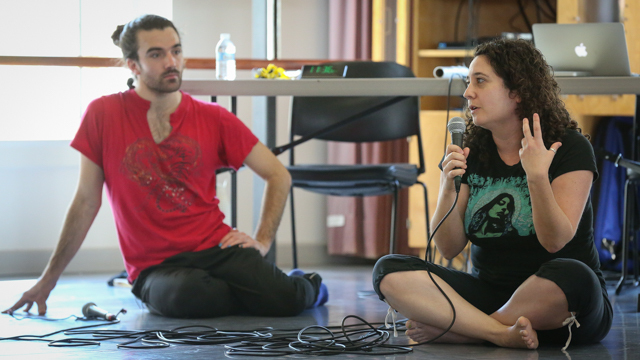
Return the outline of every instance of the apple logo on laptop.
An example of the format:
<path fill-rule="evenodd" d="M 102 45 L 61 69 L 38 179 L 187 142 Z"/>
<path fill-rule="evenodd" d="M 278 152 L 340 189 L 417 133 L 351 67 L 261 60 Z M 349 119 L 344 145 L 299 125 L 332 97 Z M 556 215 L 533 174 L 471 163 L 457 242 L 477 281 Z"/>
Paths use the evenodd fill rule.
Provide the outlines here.
<path fill-rule="evenodd" d="M 586 47 L 583 43 L 579 43 L 581 44 L 575 47 L 575 52 L 578 57 L 585 57 L 588 55 Z"/>

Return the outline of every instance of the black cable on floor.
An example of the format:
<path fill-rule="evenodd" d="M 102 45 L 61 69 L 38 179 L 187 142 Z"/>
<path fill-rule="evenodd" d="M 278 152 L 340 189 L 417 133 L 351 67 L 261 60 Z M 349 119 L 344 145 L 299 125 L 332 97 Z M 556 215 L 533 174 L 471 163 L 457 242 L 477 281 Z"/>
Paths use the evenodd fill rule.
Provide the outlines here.
<path fill-rule="evenodd" d="M 89 329 L 94 327 L 117 324 L 119 320 L 61 330 L 43 335 L 24 335 L 0 338 L 0 341 L 12 340 L 19 341 L 42 341 L 53 347 L 100 346 L 102 341 L 126 340 L 115 345 L 120 349 L 149 349 L 164 348 L 173 345 L 225 345 L 225 354 L 230 356 L 237 355 L 270 357 L 289 355 L 313 355 L 320 356 L 342 354 L 381 355 L 394 355 L 412 352 L 412 347 L 387 344 L 390 338 L 389 332 L 384 329 L 384 323 L 370 323 L 355 315 L 349 315 L 343 319 L 341 326 L 326 326 L 314 325 L 299 329 L 285 329 L 261 328 L 247 331 L 221 330 L 205 325 L 184 326 L 168 330 L 147 330 L 141 331 L 98 329 Z M 61 339 L 54 339 L 50 337 L 62 333 L 69 337 Z M 352 324 L 345 324 L 349 319 L 356 319 L 360 323 Z M 90 337 L 80 337 L 85 335 Z"/>
<path fill-rule="evenodd" d="M 119 319 L 115 321 L 103 322 L 96 324 L 83 326 L 60 330 L 42 335 L 21 335 L 10 337 L 0 338 L 0 341 L 10 340 L 23 341 L 38 341 L 49 342 L 49 346 L 78 346 L 99 345 L 99 342 L 89 339 L 71 339 L 53 340 L 48 337 L 62 333 L 66 333 L 69 331 L 80 330 L 119 323 Z"/>

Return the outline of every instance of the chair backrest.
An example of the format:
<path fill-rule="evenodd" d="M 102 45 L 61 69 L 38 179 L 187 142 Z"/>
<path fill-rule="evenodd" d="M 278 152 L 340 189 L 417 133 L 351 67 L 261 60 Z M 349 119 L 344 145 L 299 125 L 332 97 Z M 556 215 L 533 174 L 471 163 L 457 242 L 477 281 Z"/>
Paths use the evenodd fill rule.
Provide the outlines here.
<path fill-rule="evenodd" d="M 317 139 L 346 142 L 371 142 L 392 140 L 409 137 L 414 135 L 418 136 L 418 142 L 420 162 L 420 171 L 424 170 L 419 118 L 420 112 L 419 97 L 415 96 L 402 100 L 363 117 L 337 129 L 317 137 Z M 296 136 L 306 136 L 395 98 L 389 97 L 353 96 L 355 97 L 294 97 L 291 105 L 290 124 L 290 142 Z M 333 65 L 347 65 L 346 78 L 387 78 L 416 77 L 410 69 L 394 62 L 348 61 L 325 63 Z"/>

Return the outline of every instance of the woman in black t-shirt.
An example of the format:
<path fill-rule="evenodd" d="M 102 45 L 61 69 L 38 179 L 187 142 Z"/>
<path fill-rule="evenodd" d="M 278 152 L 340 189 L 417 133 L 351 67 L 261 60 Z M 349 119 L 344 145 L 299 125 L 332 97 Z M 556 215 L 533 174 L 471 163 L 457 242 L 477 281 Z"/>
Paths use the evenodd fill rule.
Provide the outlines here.
<path fill-rule="evenodd" d="M 535 349 L 541 344 L 591 343 L 601 341 L 611 328 L 612 312 L 593 239 L 593 218 L 589 191 L 597 173 L 593 149 L 565 108 L 551 70 L 538 50 L 526 41 L 498 40 L 478 46 L 469 70 L 468 86 L 465 92 L 467 125 L 464 149 L 450 144 L 443 159 L 438 204 L 432 220 L 432 228 L 443 220 L 450 207 L 455 206 L 432 239 L 444 258 L 450 259 L 458 255 L 470 240 L 473 268 L 470 274 L 446 268 L 405 255 L 387 255 L 377 262 L 373 275 L 374 286 L 381 299 L 407 317 L 407 334 L 415 341 L 427 341 L 441 334 L 451 323 L 453 314 L 449 304 L 433 281 L 447 294 L 455 308 L 456 320 L 450 330 L 437 340 L 443 342 L 490 342 L 503 347 Z M 462 185 L 457 195 L 453 178 L 462 175 Z"/>

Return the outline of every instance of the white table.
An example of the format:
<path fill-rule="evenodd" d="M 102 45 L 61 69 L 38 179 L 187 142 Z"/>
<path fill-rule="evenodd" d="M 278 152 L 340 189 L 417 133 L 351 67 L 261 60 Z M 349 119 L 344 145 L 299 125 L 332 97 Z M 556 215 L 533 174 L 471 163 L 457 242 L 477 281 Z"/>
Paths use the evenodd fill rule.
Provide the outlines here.
<path fill-rule="evenodd" d="M 449 80 L 437 78 L 384 78 L 382 79 L 315 79 L 293 80 L 272 80 L 264 79 L 227 81 L 221 80 L 183 80 L 182 90 L 194 95 L 233 96 L 447 96 Z M 633 94 L 640 95 L 640 77 L 568 77 L 556 79 L 563 94 L 599 95 L 608 94 Z M 451 94 L 457 96 L 462 95 L 465 89 L 464 81 L 455 78 L 452 83 Z"/>

